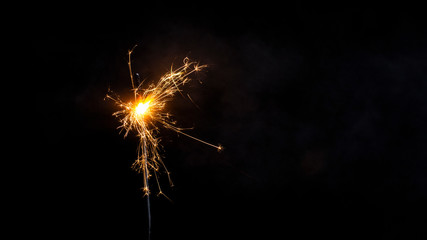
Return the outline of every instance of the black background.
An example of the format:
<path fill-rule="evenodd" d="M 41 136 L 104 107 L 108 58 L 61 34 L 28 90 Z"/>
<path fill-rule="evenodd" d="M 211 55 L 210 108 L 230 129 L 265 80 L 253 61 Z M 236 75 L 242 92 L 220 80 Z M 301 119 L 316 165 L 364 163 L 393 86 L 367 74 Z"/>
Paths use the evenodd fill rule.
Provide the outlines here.
<path fill-rule="evenodd" d="M 111 114 L 118 110 L 113 102 L 103 100 L 109 88 L 125 98 L 131 96 L 126 52 L 138 43 L 133 59 L 134 69 L 148 82 L 156 80 L 173 66 L 179 66 L 185 56 L 209 67 L 183 90 L 190 94 L 197 106 L 179 95 L 166 107 L 182 127 L 195 127 L 189 133 L 209 142 L 222 144 L 226 149 L 222 152 L 165 129 L 161 131 L 164 161 L 171 172 L 175 187 L 168 186 L 165 174 L 160 175 L 163 190 L 174 202 L 155 196 L 156 186 L 152 185 L 152 239 L 304 239 L 325 237 L 332 239 L 420 239 L 426 238 L 427 177 L 426 173 L 427 69 L 427 36 L 422 9 L 418 6 L 383 5 L 355 6 L 287 4 L 269 5 L 265 3 L 231 6 L 214 2 L 196 3 L 181 2 L 170 5 L 129 5 L 122 3 L 89 6 L 77 5 L 45 6 L 44 10 L 33 10 L 25 19 L 21 38 L 25 43 L 18 67 L 31 73 L 23 81 L 31 99 L 31 125 L 21 136 L 19 146 L 26 151 L 22 187 L 25 215 L 18 217 L 32 234 L 59 239 L 69 236 L 126 239 L 145 239 L 147 235 L 147 216 L 146 201 L 141 190 L 143 178 L 130 168 L 136 156 L 137 139 L 132 135 L 124 139 L 116 128 L 120 124 Z"/>

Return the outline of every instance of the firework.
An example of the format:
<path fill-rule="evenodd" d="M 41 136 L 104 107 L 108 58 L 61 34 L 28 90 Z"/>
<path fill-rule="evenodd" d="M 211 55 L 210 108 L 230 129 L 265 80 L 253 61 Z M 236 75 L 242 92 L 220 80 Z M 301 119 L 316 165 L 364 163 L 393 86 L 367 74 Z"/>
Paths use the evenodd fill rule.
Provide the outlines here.
<path fill-rule="evenodd" d="M 183 61 L 183 65 L 175 69 L 171 68 L 169 72 L 162 76 L 156 84 L 151 84 L 144 89 L 143 82 L 135 86 L 134 76 L 131 63 L 131 56 L 134 49 L 128 51 L 128 65 L 132 88 L 134 97 L 132 101 L 126 102 L 121 100 L 119 96 L 110 91 L 106 98 L 113 100 L 118 106 L 120 110 L 112 114 L 119 119 L 121 132 L 124 132 L 124 137 L 128 136 L 129 132 L 135 132 L 139 140 L 137 158 L 131 167 L 138 172 L 142 173 L 144 180 L 144 184 L 143 188 L 144 194 L 147 198 L 149 221 L 149 225 L 151 225 L 150 205 L 149 198 L 150 193 L 149 180 L 154 175 L 158 189 L 158 194 L 166 197 L 161 188 L 158 178 L 158 174 L 162 169 L 166 172 L 170 185 L 173 186 L 170 174 L 159 153 L 159 146 L 160 138 L 157 136 L 161 126 L 215 148 L 219 151 L 222 151 L 222 146 L 209 143 L 183 132 L 184 128 L 177 127 L 170 114 L 164 111 L 166 104 L 178 93 L 184 96 L 181 91 L 181 87 L 192 79 L 188 77 L 193 73 L 201 71 L 207 65 L 200 65 L 196 62 L 192 62 L 187 57 Z M 191 101 L 191 98 L 187 95 Z"/>

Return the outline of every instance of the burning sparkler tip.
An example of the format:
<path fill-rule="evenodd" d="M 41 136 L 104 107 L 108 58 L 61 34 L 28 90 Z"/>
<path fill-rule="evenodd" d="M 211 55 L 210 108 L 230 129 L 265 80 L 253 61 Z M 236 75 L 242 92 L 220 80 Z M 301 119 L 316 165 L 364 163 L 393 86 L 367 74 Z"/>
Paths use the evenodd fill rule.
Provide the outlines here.
<path fill-rule="evenodd" d="M 137 106 L 135 108 L 135 113 L 139 116 L 144 116 L 148 111 L 150 106 L 150 102 L 152 101 L 148 100 L 147 102 L 147 100 L 143 102 L 139 102 Z"/>

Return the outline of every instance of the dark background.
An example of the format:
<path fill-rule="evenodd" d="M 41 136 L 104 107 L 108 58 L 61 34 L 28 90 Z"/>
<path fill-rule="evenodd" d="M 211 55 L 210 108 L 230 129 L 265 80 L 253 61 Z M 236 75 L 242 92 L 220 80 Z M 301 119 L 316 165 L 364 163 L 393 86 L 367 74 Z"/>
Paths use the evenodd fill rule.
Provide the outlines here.
<path fill-rule="evenodd" d="M 160 175 L 163 190 L 174 202 L 152 195 L 152 239 L 307 239 L 315 237 L 333 239 L 423 239 L 427 238 L 426 225 L 427 176 L 426 172 L 427 144 L 427 36 L 424 13 L 419 6 L 381 5 L 355 6 L 287 4 L 230 6 L 212 2 L 194 4 L 183 2 L 170 5 L 127 5 L 123 3 L 87 6 L 79 5 L 47 6 L 43 11 L 33 10 L 23 23 L 25 27 L 20 36 L 25 43 L 19 67 L 32 73 L 24 78 L 25 89 L 30 91 L 32 120 L 30 129 L 24 136 L 32 135 L 31 140 L 19 142 L 25 153 L 23 196 L 25 215 L 18 217 L 32 234 L 59 239 L 69 236 L 83 238 L 145 239 L 147 235 L 147 216 L 146 201 L 141 190 L 143 178 L 129 168 L 136 157 L 137 139 L 132 135 L 124 139 L 116 128 L 120 124 L 111 114 L 118 110 L 113 101 L 103 101 L 109 88 L 125 98 L 131 96 L 126 52 L 138 43 L 133 59 L 134 69 L 148 82 L 156 80 L 173 66 L 179 66 L 185 56 L 209 67 L 184 89 L 199 107 L 179 95 L 167 107 L 181 126 L 195 128 L 188 133 L 214 144 L 221 143 L 226 149 L 222 152 L 165 129 L 161 131 L 164 161 L 171 172 L 175 187 L 169 187 L 165 174 Z M 152 192 L 157 192 L 153 179 Z"/>

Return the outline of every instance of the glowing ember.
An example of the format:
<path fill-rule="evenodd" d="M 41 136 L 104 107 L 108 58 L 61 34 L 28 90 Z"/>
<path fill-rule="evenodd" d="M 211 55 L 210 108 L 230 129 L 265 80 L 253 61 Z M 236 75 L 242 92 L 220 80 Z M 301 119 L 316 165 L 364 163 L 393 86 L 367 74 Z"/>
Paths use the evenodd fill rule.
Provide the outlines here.
<path fill-rule="evenodd" d="M 135 113 L 140 116 L 144 115 L 147 111 L 150 106 L 150 100 L 143 102 L 139 102 L 139 103 L 135 108 Z"/>

